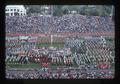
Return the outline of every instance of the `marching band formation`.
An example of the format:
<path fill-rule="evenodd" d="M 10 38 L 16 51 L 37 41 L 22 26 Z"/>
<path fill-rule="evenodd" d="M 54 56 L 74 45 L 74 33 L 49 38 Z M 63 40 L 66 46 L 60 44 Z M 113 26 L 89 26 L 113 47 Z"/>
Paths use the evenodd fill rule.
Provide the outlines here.
<path fill-rule="evenodd" d="M 114 60 L 115 56 L 114 52 L 114 42 L 112 42 L 110 46 L 106 41 L 105 37 L 100 36 L 96 37 L 90 36 L 92 37 L 86 36 L 81 36 L 65 37 L 64 35 L 59 37 L 58 38 L 57 33 L 94 33 L 98 32 L 105 33 L 114 33 L 114 23 L 110 17 L 89 16 L 85 16 L 77 14 L 73 15 L 65 15 L 61 17 L 53 16 L 49 17 L 41 16 L 6 16 L 6 33 L 9 34 L 40 34 L 38 33 L 45 34 L 51 34 L 51 37 L 47 36 L 40 37 L 40 36 L 36 37 L 28 36 L 29 37 L 21 36 L 17 37 L 7 36 L 6 39 L 6 58 L 5 60 L 7 64 L 25 64 L 36 63 L 43 67 L 44 68 L 48 68 L 48 70 L 47 71 L 31 70 L 18 70 L 19 74 L 16 74 L 16 70 L 6 70 L 6 77 L 11 79 L 18 78 L 23 79 L 21 78 L 27 79 L 44 78 L 42 79 L 49 78 L 101 78 L 113 78 L 114 76 L 114 72 L 110 70 L 112 70 L 114 66 Z M 39 48 L 36 43 L 43 43 L 45 42 L 49 43 L 51 46 L 56 42 L 62 42 L 64 46 L 59 48 L 53 47 L 43 47 Z M 60 71 L 56 69 L 54 72 L 54 70 L 48 71 L 52 68 L 50 67 L 55 65 L 57 65 L 57 67 L 65 66 L 70 67 L 66 69 L 62 67 Z M 76 65 L 78 69 L 79 70 L 73 69 L 68 69 L 71 67 L 75 68 Z M 108 70 L 109 71 L 104 71 L 104 70 Z M 71 73 L 76 72 L 73 74 Z M 96 70 L 94 71 L 91 70 Z"/>

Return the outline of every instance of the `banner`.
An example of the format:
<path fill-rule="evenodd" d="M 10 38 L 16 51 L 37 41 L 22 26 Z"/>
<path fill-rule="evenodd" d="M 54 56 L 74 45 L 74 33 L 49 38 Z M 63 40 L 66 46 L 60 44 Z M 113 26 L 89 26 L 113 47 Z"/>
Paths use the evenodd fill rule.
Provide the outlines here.
<path fill-rule="evenodd" d="M 48 68 L 49 67 L 49 63 L 42 63 L 42 67 Z"/>
<path fill-rule="evenodd" d="M 99 67 L 101 69 L 106 69 L 110 67 L 108 64 L 100 64 Z"/>

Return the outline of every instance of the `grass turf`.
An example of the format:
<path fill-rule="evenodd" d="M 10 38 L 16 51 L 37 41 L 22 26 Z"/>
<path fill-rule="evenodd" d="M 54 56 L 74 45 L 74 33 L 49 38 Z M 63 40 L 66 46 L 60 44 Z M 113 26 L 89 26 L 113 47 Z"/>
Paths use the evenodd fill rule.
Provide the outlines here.
<path fill-rule="evenodd" d="M 52 43 L 52 46 L 51 43 L 38 43 L 40 44 L 36 44 L 36 47 L 42 48 L 43 47 L 52 47 L 50 46 L 57 48 L 63 48 L 64 47 L 64 43 Z"/>
<path fill-rule="evenodd" d="M 16 64 L 10 63 L 6 63 L 6 69 L 15 68 L 35 68 L 33 69 L 38 68 L 42 68 L 42 67 L 39 63 L 35 63 L 23 64 Z M 62 65 L 64 64 L 59 65 L 55 64 L 51 64 L 49 67 L 53 68 L 51 69 L 56 69 L 58 67 L 63 67 L 61 66 L 67 67 L 71 67 L 68 65 Z M 78 67 L 78 66 L 74 64 L 75 65 L 70 65 L 73 67 Z"/>
<path fill-rule="evenodd" d="M 23 64 L 19 64 L 7 63 L 6 66 L 10 66 L 7 68 L 41 68 L 40 64 L 36 63 Z"/>

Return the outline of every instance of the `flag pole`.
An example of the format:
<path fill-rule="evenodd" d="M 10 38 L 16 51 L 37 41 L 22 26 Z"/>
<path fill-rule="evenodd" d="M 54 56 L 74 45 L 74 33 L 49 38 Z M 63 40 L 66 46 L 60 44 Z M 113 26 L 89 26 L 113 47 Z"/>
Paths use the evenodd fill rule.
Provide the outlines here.
<path fill-rule="evenodd" d="M 51 35 L 51 47 L 52 45 L 53 39 L 53 35 Z"/>

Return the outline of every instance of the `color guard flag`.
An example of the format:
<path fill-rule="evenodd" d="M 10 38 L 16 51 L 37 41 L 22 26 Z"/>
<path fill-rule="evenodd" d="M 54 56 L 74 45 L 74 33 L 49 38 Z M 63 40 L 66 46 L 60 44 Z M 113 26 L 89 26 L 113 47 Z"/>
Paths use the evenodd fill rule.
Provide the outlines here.
<path fill-rule="evenodd" d="M 42 67 L 44 67 L 48 68 L 49 67 L 49 63 L 42 63 Z"/>

